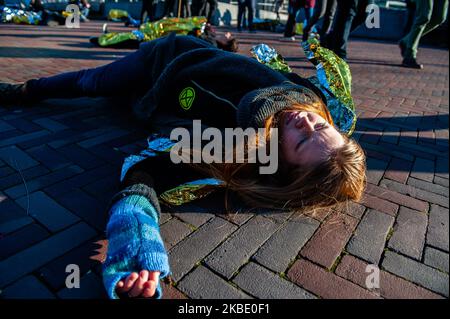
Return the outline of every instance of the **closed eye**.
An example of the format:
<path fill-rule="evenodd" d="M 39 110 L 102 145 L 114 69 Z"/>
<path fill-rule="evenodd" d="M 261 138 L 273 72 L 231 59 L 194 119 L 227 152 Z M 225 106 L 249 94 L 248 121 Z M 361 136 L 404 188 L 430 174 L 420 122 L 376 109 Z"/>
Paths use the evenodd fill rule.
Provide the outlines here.
<path fill-rule="evenodd" d="M 325 129 L 329 127 L 329 126 L 327 122 L 322 122 L 324 123 L 320 123 L 315 126 L 315 132 Z M 295 150 L 297 151 L 300 147 L 310 136 L 311 135 L 308 135 L 300 140 L 296 146 Z"/>

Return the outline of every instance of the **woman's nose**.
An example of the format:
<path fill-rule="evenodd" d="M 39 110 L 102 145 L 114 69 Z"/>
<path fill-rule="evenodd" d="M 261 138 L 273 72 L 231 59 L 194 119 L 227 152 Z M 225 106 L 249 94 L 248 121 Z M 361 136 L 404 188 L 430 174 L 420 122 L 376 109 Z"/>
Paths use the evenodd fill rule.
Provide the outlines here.
<path fill-rule="evenodd" d="M 303 130 L 307 132 L 310 132 L 314 131 L 314 123 L 310 120 L 308 116 L 302 116 L 300 121 L 298 121 L 296 125 L 297 127 L 298 128 Z"/>

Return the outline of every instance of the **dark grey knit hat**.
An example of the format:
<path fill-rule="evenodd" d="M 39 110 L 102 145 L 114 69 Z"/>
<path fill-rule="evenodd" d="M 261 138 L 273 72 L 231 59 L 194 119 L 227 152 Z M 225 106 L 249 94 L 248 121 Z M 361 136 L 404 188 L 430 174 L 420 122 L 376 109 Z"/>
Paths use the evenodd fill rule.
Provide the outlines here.
<path fill-rule="evenodd" d="M 310 104 L 319 97 L 309 88 L 295 84 L 291 82 L 285 82 L 279 85 L 255 90 L 249 92 L 242 98 L 238 106 L 237 115 L 237 122 L 239 126 L 245 128 L 250 127 L 257 128 L 264 127 L 264 121 L 271 115 L 290 106 L 294 103 Z"/>

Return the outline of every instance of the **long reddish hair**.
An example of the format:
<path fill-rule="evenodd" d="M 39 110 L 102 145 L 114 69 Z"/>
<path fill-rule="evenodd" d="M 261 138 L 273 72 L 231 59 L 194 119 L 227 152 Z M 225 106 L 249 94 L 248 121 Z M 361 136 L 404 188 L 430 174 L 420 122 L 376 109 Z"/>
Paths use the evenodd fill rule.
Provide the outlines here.
<path fill-rule="evenodd" d="M 234 191 L 249 204 L 257 207 L 276 208 L 288 208 L 292 210 L 308 210 L 333 206 L 351 201 L 360 201 L 364 190 L 366 181 L 366 156 L 360 145 L 354 140 L 343 134 L 344 145 L 333 151 L 327 160 L 322 162 L 311 168 L 288 165 L 283 159 L 281 152 L 279 158 L 279 170 L 273 175 L 260 175 L 255 164 L 245 163 L 197 164 L 196 166 L 208 174 L 225 182 L 227 189 Z M 273 127 L 277 127 L 284 113 L 293 110 L 314 112 L 333 125 L 332 117 L 321 99 L 317 97 L 315 101 L 308 105 L 293 103 L 291 107 L 285 109 L 267 118 L 265 122 L 265 139 L 270 140 Z"/>

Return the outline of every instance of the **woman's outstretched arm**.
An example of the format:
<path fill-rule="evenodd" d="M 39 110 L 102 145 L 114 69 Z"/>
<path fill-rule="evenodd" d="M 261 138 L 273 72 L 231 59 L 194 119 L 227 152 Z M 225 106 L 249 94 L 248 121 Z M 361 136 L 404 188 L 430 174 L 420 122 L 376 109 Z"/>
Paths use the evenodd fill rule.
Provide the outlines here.
<path fill-rule="evenodd" d="M 158 223 L 160 213 L 159 206 L 155 207 L 152 198 L 154 193 L 153 189 L 144 184 L 135 184 L 124 189 L 119 195 L 120 199 L 113 205 L 110 211 L 110 219 L 107 226 L 108 249 L 107 258 L 103 265 L 103 281 L 109 297 L 114 299 L 119 298 L 121 293 L 128 293 L 128 297 L 144 297 L 161 298 L 162 294 L 159 282 L 159 277 L 164 278 L 170 272 L 168 258 L 160 232 Z"/>

